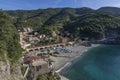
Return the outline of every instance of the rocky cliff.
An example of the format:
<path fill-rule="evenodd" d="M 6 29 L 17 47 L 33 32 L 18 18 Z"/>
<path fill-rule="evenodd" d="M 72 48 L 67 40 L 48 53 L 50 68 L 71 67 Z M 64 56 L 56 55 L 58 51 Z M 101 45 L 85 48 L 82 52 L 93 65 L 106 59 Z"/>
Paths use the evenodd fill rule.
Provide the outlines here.
<path fill-rule="evenodd" d="M 20 64 L 16 64 L 10 65 L 9 60 L 8 61 L 6 57 L 5 61 L 0 61 L 0 80 L 23 80 L 23 76 L 21 71 Z"/>
<path fill-rule="evenodd" d="M 18 61 L 22 55 L 21 56 L 22 50 L 19 43 L 19 38 L 15 25 L 14 27 L 13 19 L 7 15 L 2 11 L 0 11 L 0 80 L 23 80 L 23 78 L 20 67 L 18 63 Z"/>

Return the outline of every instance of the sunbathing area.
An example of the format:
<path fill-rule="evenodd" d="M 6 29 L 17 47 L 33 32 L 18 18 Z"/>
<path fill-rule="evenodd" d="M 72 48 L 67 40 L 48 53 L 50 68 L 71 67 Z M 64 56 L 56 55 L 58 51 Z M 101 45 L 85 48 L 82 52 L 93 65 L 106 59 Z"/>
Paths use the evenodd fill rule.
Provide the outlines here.
<path fill-rule="evenodd" d="M 59 46 L 46 48 L 38 50 L 31 51 L 25 54 L 23 58 L 23 62 L 22 62 L 25 68 L 26 67 L 33 66 L 35 67 L 39 67 L 40 70 L 45 68 L 46 69 L 50 70 L 50 71 L 52 70 L 57 73 L 61 72 L 64 68 L 72 64 L 72 61 L 77 58 L 81 56 L 79 55 L 81 55 L 86 51 L 91 48 L 98 46 L 99 45 L 92 45 L 88 47 L 80 45 L 81 44 L 75 44 L 73 45 Z M 67 79 L 63 77 L 62 76 L 63 80 L 67 80 Z M 40 66 L 44 66 L 44 68 L 42 67 Z"/>

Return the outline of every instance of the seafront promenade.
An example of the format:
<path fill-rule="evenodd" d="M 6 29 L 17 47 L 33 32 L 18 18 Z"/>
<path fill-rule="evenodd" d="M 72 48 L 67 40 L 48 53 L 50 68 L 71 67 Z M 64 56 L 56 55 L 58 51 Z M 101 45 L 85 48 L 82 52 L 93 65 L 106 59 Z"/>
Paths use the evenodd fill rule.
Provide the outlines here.
<path fill-rule="evenodd" d="M 26 49 L 27 52 L 33 51 L 37 50 L 35 51 L 47 48 L 54 47 L 64 46 L 68 44 L 69 45 L 73 45 L 75 43 L 73 42 L 69 42 L 65 43 L 61 43 L 49 45 L 43 46 L 39 46 L 27 48 Z"/>

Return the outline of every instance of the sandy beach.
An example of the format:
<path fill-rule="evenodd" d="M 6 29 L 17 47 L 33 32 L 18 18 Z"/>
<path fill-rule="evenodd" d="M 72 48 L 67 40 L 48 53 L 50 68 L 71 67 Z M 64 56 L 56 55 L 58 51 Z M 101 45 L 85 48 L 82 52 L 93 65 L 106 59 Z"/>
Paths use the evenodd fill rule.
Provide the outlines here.
<path fill-rule="evenodd" d="M 61 71 L 66 67 L 70 65 L 71 65 L 71 61 L 72 61 L 77 58 L 81 56 L 83 53 L 89 49 L 91 49 L 91 48 L 99 46 L 98 44 L 96 45 L 97 44 L 92 44 L 92 46 L 88 47 L 77 45 L 64 47 L 67 49 L 73 51 L 70 53 L 61 53 L 57 56 L 59 57 L 56 57 L 50 56 L 51 60 L 56 61 L 52 63 L 52 65 L 55 71 L 59 73 Z M 65 77 L 61 76 L 61 80 L 70 80 L 66 78 Z"/>

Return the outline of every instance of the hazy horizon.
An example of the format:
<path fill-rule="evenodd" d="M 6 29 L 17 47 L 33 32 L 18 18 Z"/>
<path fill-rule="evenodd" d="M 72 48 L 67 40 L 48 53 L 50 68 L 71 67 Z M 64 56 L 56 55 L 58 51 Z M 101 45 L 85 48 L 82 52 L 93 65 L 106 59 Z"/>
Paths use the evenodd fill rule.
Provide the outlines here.
<path fill-rule="evenodd" d="M 120 0 L 90 0 L 92 1 L 88 0 L 33 0 L 35 1 L 31 0 L 20 0 L 22 1 L 15 0 L 11 0 L 13 1 L 9 0 L 5 1 L 6 0 L 0 0 L 1 1 L 0 6 L 1 9 L 6 10 L 31 10 L 40 9 L 55 8 L 62 8 L 66 7 L 75 8 L 88 7 L 93 9 L 97 9 L 99 8 L 108 6 L 109 8 L 109 6 L 112 7 L 120 7 Z"/>

